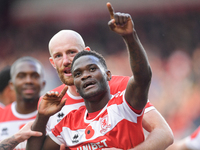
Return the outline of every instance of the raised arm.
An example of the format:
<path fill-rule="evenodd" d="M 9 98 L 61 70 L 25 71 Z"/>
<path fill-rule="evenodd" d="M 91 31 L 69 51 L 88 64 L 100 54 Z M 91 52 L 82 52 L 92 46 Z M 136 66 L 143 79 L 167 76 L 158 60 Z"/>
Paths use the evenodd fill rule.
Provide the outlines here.
<path fill-rule="evenodd" d="M 47 92 L 43 97 L 42 101 L 41 101 L 38 109 L 38 113 L 36 118 L 32 126 L 32 130 L 35 131 L 39 131 L 43 133 L 43 136 L 39 137 L 32 137 L 28 140 L 26 149 L 29 150 L 39 150 L 43 148 L 43 150 L 48 149 L 46 150 L 51 150 L 59 149 L 59 145 L 54 142 L 47 136 L 46 135 L 46 125 L 49 118 L 52 115 L 59 111 L 64 106 L 66 99 L 62 99 L 66 92 L 68 88 L 66 85 L 60 94 L 57 92 Z"/>
<path fill-rule="evenodd" d="M 111 30 L 122 36 L 126 44 L 128 51 L 130 64 L 133 75 L 129 81 L 129 82 L 126 89 L 125 97 L 128 103 L 134 108 L 138 110 L 142 110 L 144 107 L 147 101 L 149 88 L 151 80 L 152 74 L 151 70 L 146 53 L 137 35 L 136 31 L 134 27 L 134 24 L 130 15 L 125 13 L 118 13 L 120 12 L 115 13 L 113 8 L 110 3 L 107 3 L 107 5 L 110 15 L 111 20 L 108 23 L 109 26 Z"/>
<path fill-rule="evenodd" d="M 127 46 L 129 54 L 130 59 L 130 63 L 134 78 L 131 79 L 126 90 L 126 100 L 131 104 L 133 108 L 137 109 L 141 109 L 146 102 L 151 79 L 151 69 L 144 49 L 138 38 L 133 22 L 129 14 L 119 13 L 115 13 L 109 2 L 107 3 L 108 11 L 109 9 L 111 19 L 109 23 L 110 29 L 114 31 L 122 36 Z M 144 149 L 151 149 L 149 150 L 160 149 L 158 150 L 164 149 L 170 145 L 173 141 L 173 134 L 170 128 L 164 119 L 157 110 L 152 110 L 144 114 L 143 121 L 143 127 L 150 133 L 145 141 L 140 144 L 131 150 Z M 131 102 L 131 99 L 136 102 Z M 117 148 L 112 148 L 112 150 L 116 149 Z"/>

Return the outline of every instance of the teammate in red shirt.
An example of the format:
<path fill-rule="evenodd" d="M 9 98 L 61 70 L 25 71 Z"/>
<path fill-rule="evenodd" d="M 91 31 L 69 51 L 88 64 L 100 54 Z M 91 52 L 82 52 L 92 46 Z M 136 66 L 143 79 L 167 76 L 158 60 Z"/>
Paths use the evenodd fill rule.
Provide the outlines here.
<path fill-rule="evenodd" d="M 125 91 L 120 92 L 113 96 L 110 93 L 110 89 L 108 83 L 112 77 L 111 73 L 107 68 L 104 58 L 97 53 L 90 51 L 80 51 L 74 58 L 71 67 L 72 74 L 77 91 L 84 99 L 85 105 L 76 110 L 72 111 L 68 114 L 59 122 L 48 136 L 40 138 L 31 137 L 28 141 L 27 148 L 28 150 L 35 149 L 58 149 L 60 144 L 64 143 L 67 148 L 81 150 L 90 147 L 93 149 L 99 149 L 111 147 L 126 149 L 132 148 L 144 141 L 144 136 L 142 126 L 142 119 L 144 108 L 147 102 L 149 88 L 152 75 L 150 66 L 145 51 L 138 38 L 130 15 L 128 14 L 120 13 L 113 15 L 113 11 L 109 2 L 108 6 L 111 16 L 111 20 L 109 24 L 110 29 L 122 36 L 127 46 L 130 62 L 131 69 L 134 77 L 130 77 Z M 40 103 L 37 118 L 32 128 L 32 130 L 45 132 L 45 126 L 50 116 L 61 109 L 64 104 L 66 99 L 61 101 L 67 90 L 66 86 L 59 96 L 57 91 L 47 92 Z M 58 59 L 60 58 L 60 54 L 58 54 Z"/>
<path fill-rule="evenodd" d="M 10 86 L 15 90 L 16 94 L 16 101 L 9 105 L 5 107 L 2 113 L 1 112 L 0 123 L 0 140 L 3 140 L 14 135 L 16 133 L 28 122 L 32 121 L 36 118 L 37 112 L 37 106 L 38 100 L 40 96 L 40 92 L 43 88 L 45 84 L 43 68 L 39 61 L 31 57 L 23 57 L 21 58 L 20 58 L 14 62 L 11 68 L 11 79 Z M 25 150 L 26 146 L 26 141 L 23 142 L 17 145 L 16 150 Z"/>
<path fill-rule="evenodd" d="M 134 112 L 138 112 L 126 103 L 124 96 L 125 90 L 115 95 L 108 103 L 104 108 L 99 111 L 93 113 L 89 113 L 84 105 L 77 110 L 71 111 L 67 116 L 58 123 L 49 135 L 56 143 L 60 145 L 63 143 L 71 149 L 81 150 L 87 147 L 89 149 L 93 147 L 99 148 L 112 147 L 116 147 L 126 149 L 134 147 L 143 141 L 144 141 L 143 129 L 141 124 L 142 120 L 143 112 L 138 114 Z"/>
<path fill-rule="evenodd" d="M 66 95 L 64 96 L 68 97 L 69 103 L 67 100 L 66 105 L 71 105 L 70 109 L 63 109 L 66 108 L 70 108 L 68 107 L 64 107 L 61 111 L 60 113 L 53 115 L 54 119 L 49 119 L 55 121 L 49 121 L 48 125 L 49 129 L 51 129 L 69 112 L 80 107 L 80 105 L 83 105 L 83 101 L 79 94 L 76 92 L 76 88 L 73 85 L 73 81 L 70 70 L 71 66 L 71 63 L 74 57 L 77 53 L 78 52 L 84 49 L 88 49 L 88 47 L 85 48 L 85 45 L 83 40 L 81 36 L 77 33 L 73 31 L 69 30 L 62 30 L 53 37 L 50 41 L 49 46 L 49 50 L 52 57 L 50 57 L 50 61 L 54 68 L 56 69 L 61 80 L 64 84 L 57 88 L 52 91 L 59 91 L 59 93 L 64 86 L 65 85 L 70 85 Z M 148 136 L 146 140 L 141 144 L 137 146 L 140 149 L 145 149 L 147 146 L 152 149 L 164 149 L 168 146 L 173 142 L 173 135 L 171 131 L 171 130 L 166 122 L 156 109 L 152 110 L 152 106 L 145 110 L 149 110 L 151 109 L 151 111 L 150 111 L 144 115 L 143 122 L 143 126 L 146 130 L 150 132 L 150 136 Z M 114 93 L 110 94 L 114 94 L 119 91 L 117 89 L 113 89 Z M 114 85 L 109 89 L 115 88 L 115 84 L 111 84 Z M 111 83 L 114 78 L 112 76 Z M 125 88 L 124 89 L 120 89 L 120 90 L 124 90 Z"/>

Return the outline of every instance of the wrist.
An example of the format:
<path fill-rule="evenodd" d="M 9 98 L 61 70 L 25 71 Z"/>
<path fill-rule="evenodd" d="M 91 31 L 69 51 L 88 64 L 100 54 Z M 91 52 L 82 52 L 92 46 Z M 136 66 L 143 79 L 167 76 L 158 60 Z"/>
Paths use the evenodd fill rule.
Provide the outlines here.
<path fill-rule="evenodd" d="M 15 136 L 12 136 L 13 141 L 18 144 L 22 142 L 23 142 L 23 140 L 20 134 L 16 133 L 16 134 L 13 135 Z"/>
<path fill-rule="evenodd" d="M 41 114 L 38 114 L 32 126 L 31 125 L 31 130 L 34 131 L 39 131 L 43 133 L 45 133 L 46 125 L 49 119 L 49 117 Z"/>

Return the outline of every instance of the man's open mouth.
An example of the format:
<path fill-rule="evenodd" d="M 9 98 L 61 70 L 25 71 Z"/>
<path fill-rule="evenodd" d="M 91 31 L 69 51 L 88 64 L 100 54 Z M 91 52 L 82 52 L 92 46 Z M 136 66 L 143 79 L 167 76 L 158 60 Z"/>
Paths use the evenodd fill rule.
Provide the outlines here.
<path fill-rule="evenodd" d="M 69 68 L 65 68 L 64 71 L 65 74 L 71 74 L 71 68 L 67 67 Z"/>
<path fill-rule="evenodd" d="M 84 83 L 83 88 L 86 88 L 95 84 L 97 82 L 93 81 L 88 81 Z"/>

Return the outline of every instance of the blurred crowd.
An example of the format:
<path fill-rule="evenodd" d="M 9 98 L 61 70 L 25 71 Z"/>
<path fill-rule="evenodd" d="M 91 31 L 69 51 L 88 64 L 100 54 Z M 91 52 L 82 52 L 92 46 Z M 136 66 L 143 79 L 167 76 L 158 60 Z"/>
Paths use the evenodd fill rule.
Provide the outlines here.
<path fill-rule="evenodd" d="M 152 67 L 153 74 L 153 78 L 150 89 L 149 99 L 167 121 L 172 129 L 176 139 L 184 137 L 196 129 L 200 124 L 200 50 L 200 11 L 194 10 L 190 11 L 176 13 L 176 12 L 165 14 L 160 13 L 142 14 L 136 15 L 132 14 L 137 31 L 142 43 L 148 54 L 149 60 Z M 16 59 L 22 56 L 33 56 L 42 62 L 45 67 L 45 76 L 47 83 L 47 85 L 43 92 L 45 92 L 61 84 L 56 72 L 49 62 L 48 42 L 55 33 L 62 29 L 72 29 L 80 33 L 83 37 L 87 45 L 93 49 L 101 53 L 105 56 L 107 63 L 113 74 L 124 75 L 130 75 L 127 58 L 123 41 L 108 29 L 107 22 L 110 18 L 99 17 L 98 20 L 82 25 L 65 21 L 59 22 L 37 21 L 23 22 L 17 23 L 12 21 L 5 26 L 1 26 L 0 33 L 0 69 L 7 65 L 11 65 Z"/>

